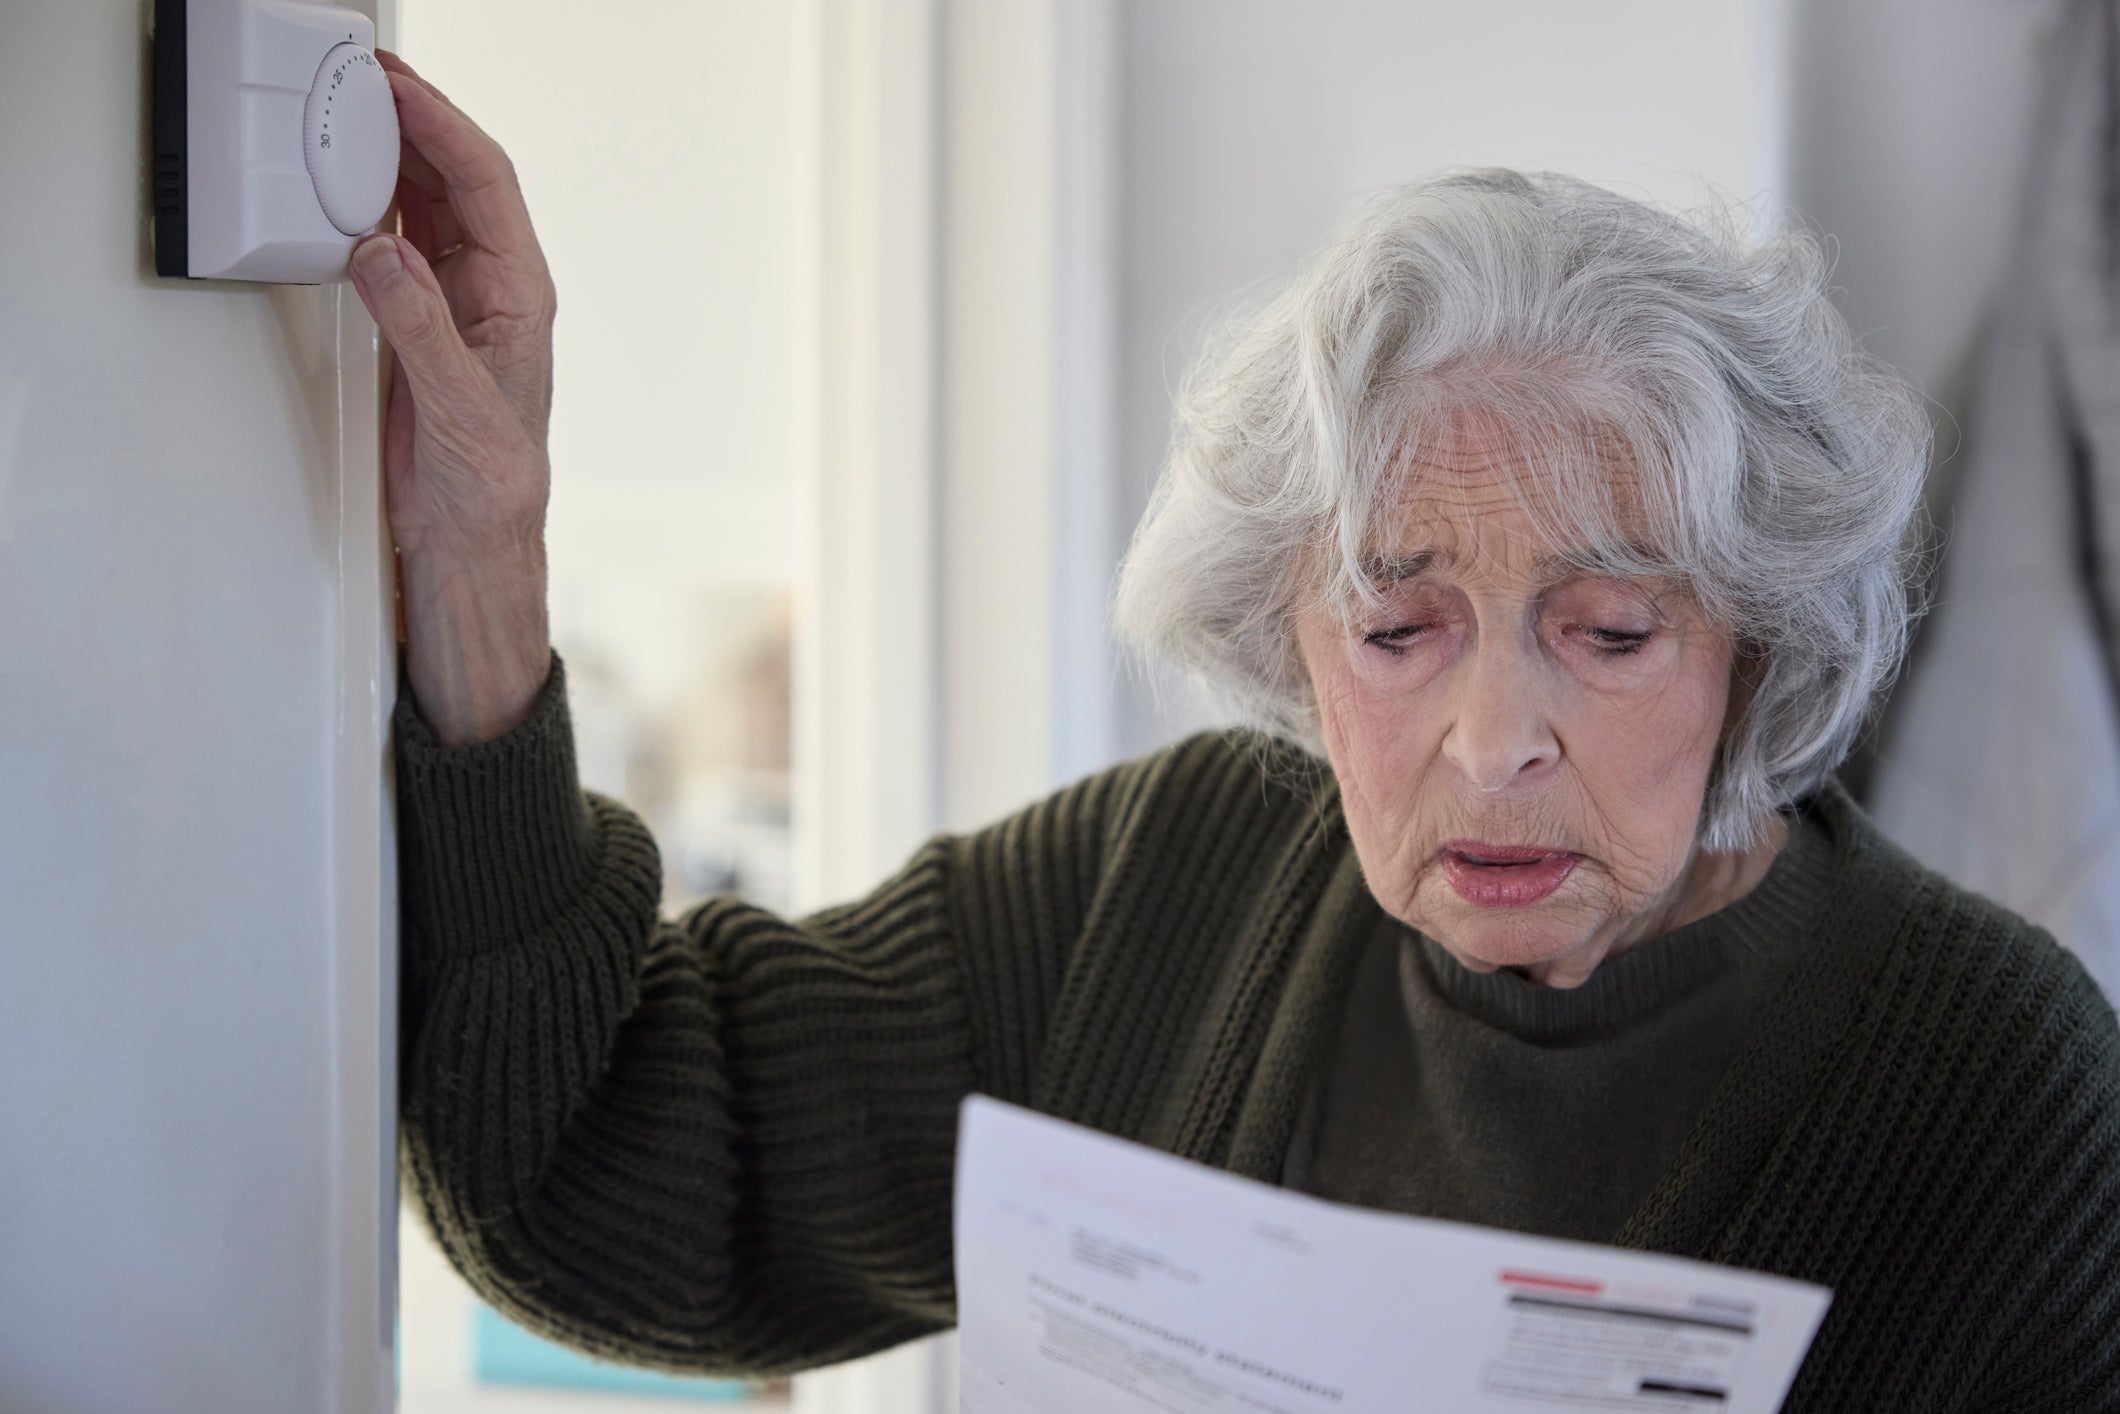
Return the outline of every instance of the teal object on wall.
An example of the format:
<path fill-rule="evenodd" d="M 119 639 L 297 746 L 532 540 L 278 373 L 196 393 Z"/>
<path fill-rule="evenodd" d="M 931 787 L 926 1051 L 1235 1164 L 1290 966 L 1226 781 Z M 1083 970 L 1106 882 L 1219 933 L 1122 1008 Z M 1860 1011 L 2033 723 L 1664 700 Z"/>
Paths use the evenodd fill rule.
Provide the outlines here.
<path fill-rule="evenodd" d="M 510 1322 L 487 1304 L 475 1307 L 473 1333 L 474 1378 L 480 1383 L 556 1387 L 605 1392 L 656 1395 L 681 1399 L 726 1401 L 747 1398 L 754 1390 L 745 1380 L 702 1377 L 680 1377 L 596 1360 L 536 1335 Z"/>

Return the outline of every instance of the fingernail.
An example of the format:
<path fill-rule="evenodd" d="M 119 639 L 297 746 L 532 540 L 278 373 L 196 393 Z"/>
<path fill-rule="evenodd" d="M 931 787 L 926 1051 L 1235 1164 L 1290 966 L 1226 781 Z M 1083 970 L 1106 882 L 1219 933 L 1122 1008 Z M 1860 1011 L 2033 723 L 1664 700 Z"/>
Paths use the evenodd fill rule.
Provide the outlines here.
<path fill-rule="evenodd" d="M 402 271 L 402 262 L 392 239 L 386 236 L 372 239 L 357 247 L 352 258 L 353 268 L 370 285 L 381 285 Z"/>

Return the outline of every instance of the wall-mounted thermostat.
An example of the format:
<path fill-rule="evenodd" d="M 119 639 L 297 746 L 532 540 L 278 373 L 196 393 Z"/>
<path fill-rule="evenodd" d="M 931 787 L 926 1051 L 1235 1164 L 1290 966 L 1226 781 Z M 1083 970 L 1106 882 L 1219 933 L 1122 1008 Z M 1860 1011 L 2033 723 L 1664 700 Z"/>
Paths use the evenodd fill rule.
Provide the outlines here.
<path fill-rule="evenodd" d="M 382 219 L 394 195 L 401 142 L 389 79 L 373 53 L 373 23 L 354 9 L 295 0 L 156 0 L 154 48 L 154 248 L 159 275 L 290 283 L 326 283 L 345 279 L 352 248 Z"/>

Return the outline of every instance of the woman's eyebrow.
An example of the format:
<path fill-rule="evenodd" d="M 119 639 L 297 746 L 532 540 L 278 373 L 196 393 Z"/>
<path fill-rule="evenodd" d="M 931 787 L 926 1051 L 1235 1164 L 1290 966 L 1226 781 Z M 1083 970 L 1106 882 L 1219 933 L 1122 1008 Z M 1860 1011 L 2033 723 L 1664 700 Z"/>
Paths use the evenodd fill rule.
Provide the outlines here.
<path fill-rule="evenodd" d="M 1541 582 L 1552 585 L 1572 577 L 1588 574 L 1630 579 L 1661 578 L 1663 573 L 1656 570 L 1630 571 L 1613 568 L 1601 562 L 1604 556 L 1549 554 L 1540 558 L 1536 565 L 1536 572 Z M 1618 558 L 1655 565 L 1659 559 L 1644 546 L 1632 543 L 1618 547 Z"/>
<path fill-rule="evenodd" d="M 1373 555 L 1364 560 L 1364 573 L 1372 583 L 1387 586 L 1423 574 L 1444 558 L 1439 551 L 1430 549 L 1401 554 Z"/>

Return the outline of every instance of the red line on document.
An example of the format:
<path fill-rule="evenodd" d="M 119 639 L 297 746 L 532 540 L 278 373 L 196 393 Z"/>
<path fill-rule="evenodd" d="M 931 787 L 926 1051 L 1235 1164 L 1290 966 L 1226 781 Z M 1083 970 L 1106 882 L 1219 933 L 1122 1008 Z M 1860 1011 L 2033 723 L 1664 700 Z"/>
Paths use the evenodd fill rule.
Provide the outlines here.
<path fill-rule="evenodd" d="M 1505 1284 L 1537 1287 L 1578 1292 L 1595 1295 L 1602 1291 L 1602 1284 L 1594 1281 L 1538 1274 L 1505 1268 L 1499 1275 L 1499 1280 Z"/>

